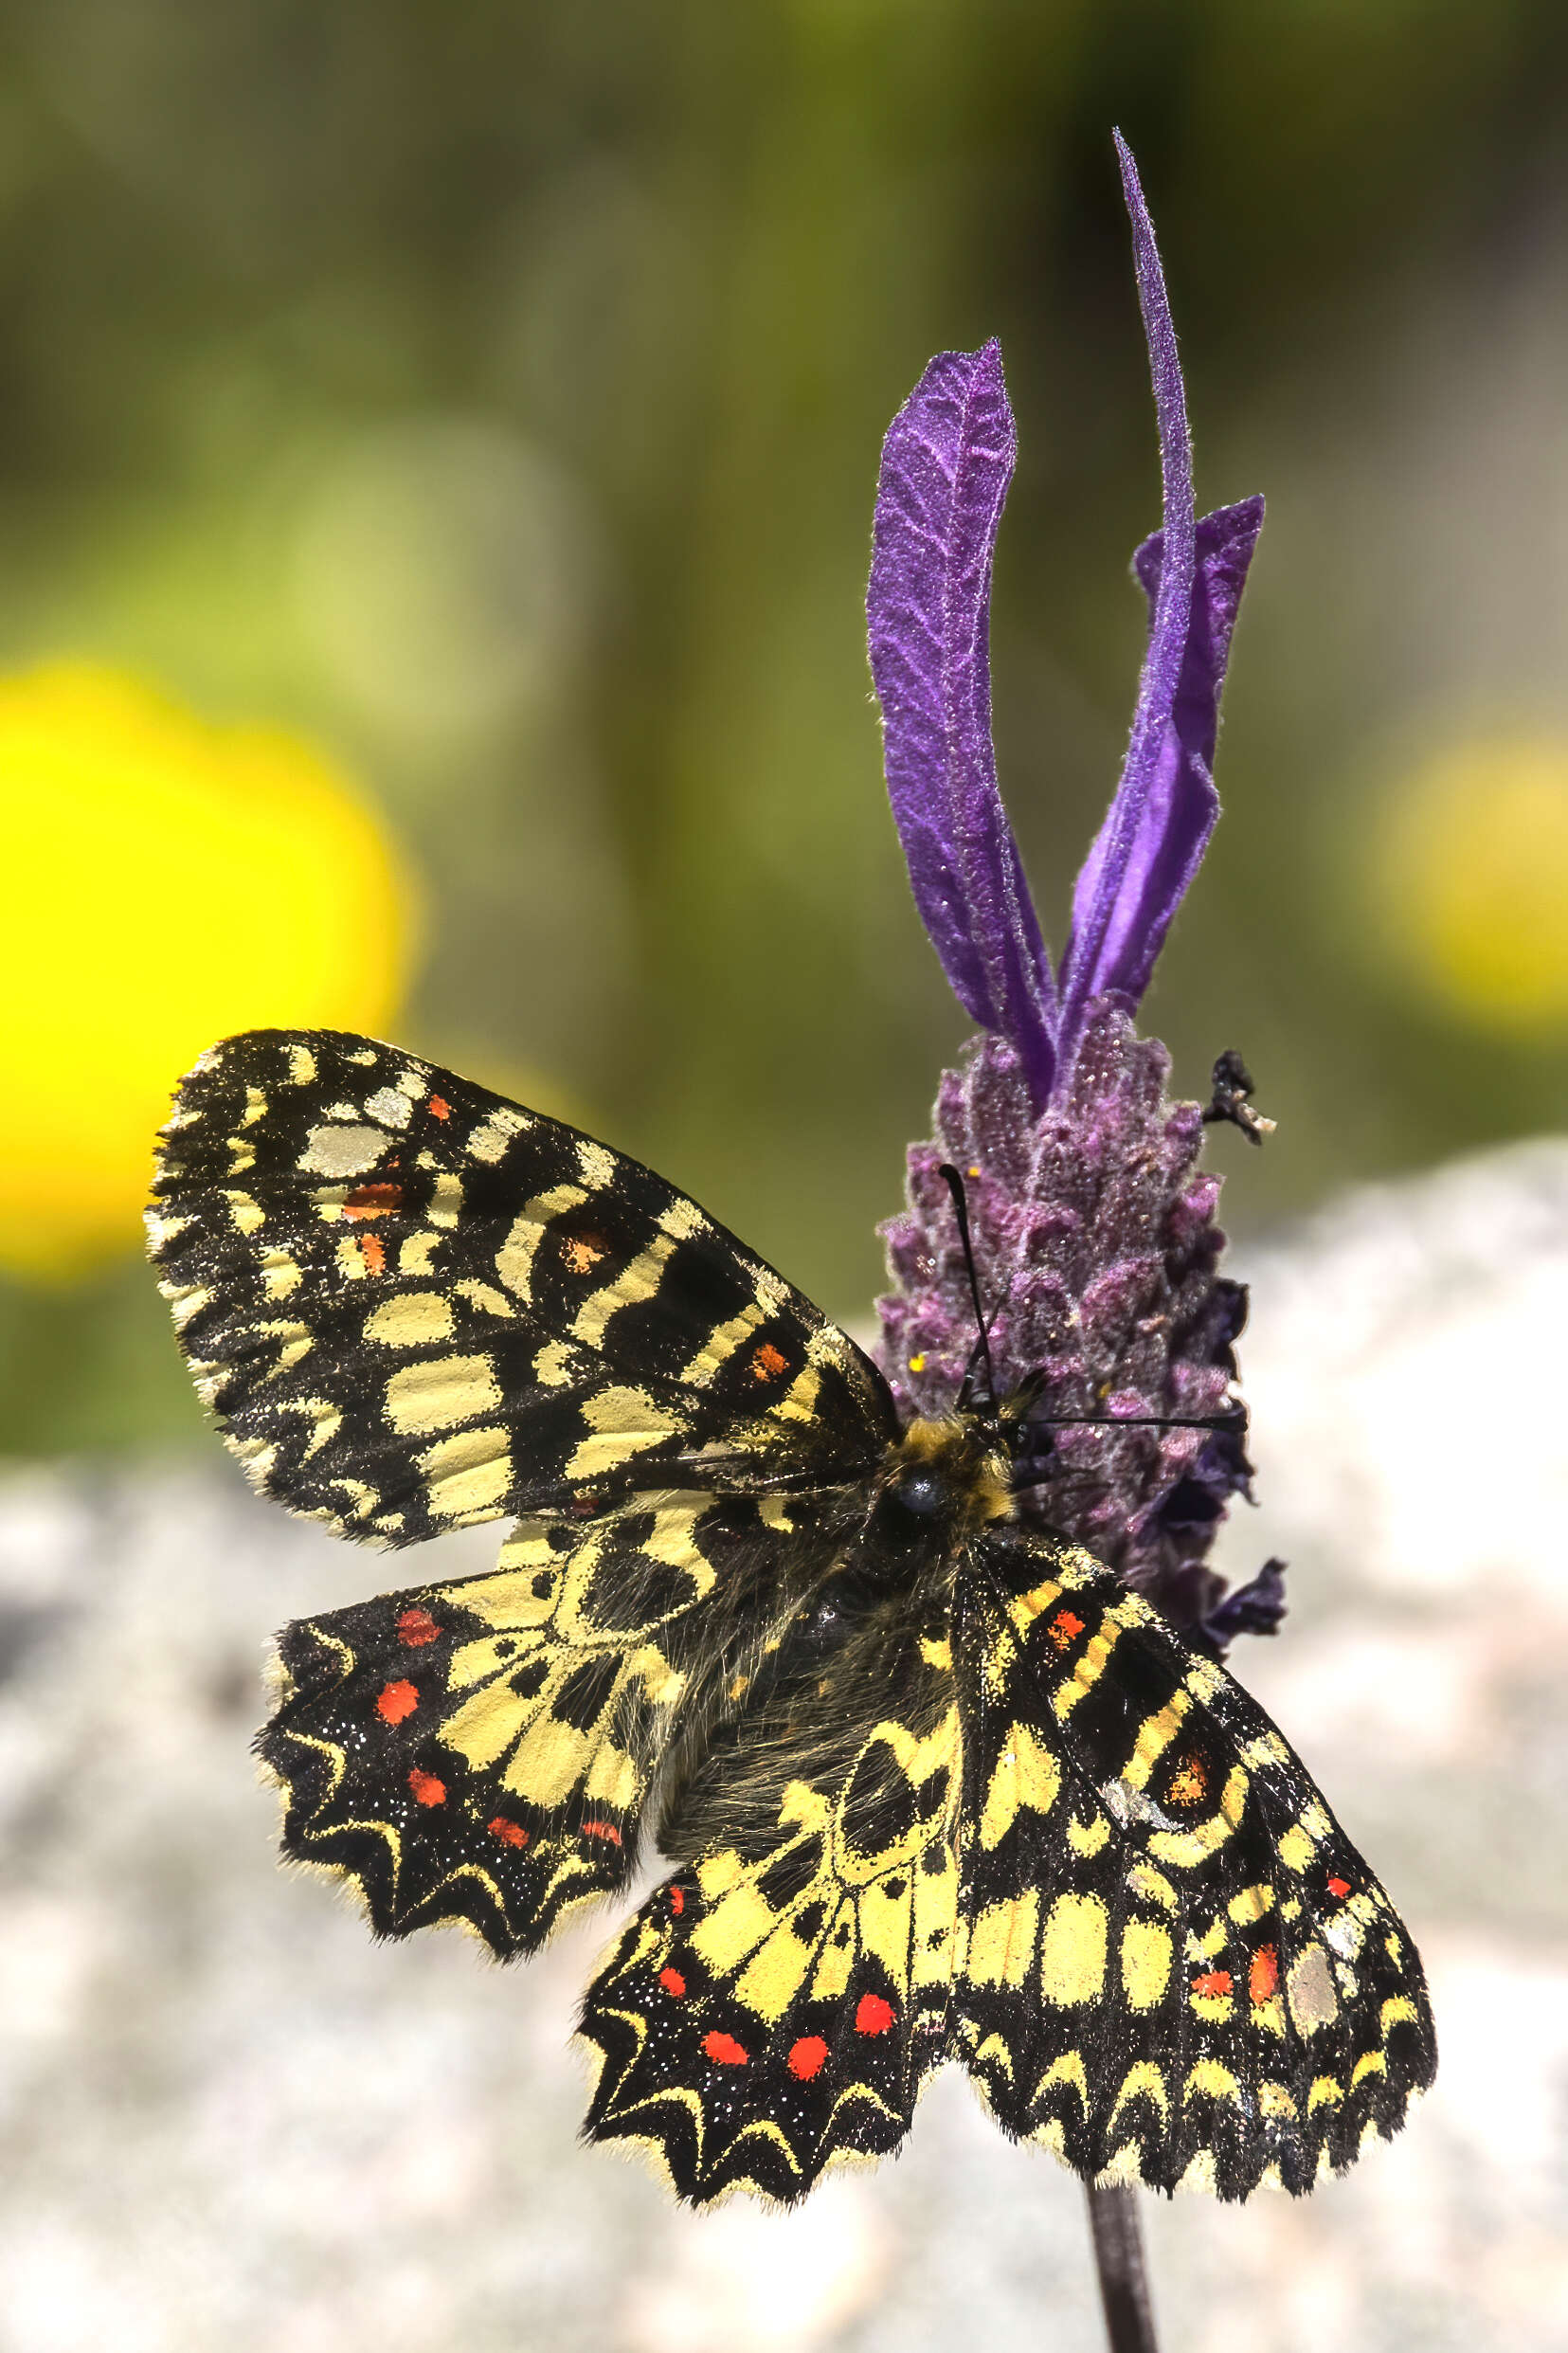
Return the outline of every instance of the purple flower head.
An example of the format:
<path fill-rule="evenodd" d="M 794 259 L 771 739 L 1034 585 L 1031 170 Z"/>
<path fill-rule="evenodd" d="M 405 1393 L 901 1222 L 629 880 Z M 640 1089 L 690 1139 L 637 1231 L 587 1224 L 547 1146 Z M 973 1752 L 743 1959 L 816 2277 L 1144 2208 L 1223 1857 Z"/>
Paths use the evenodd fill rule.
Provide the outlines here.
<path fill-rule="evenodd" d="M 907 1212 L 884 1228 L 894 1290 L 881 1301 L 883 1367 L 905 1416 L 950 1411 L 976 1339 L 967 1273 L 943 1163 L 964 1172 L 976 1267 L 999 1385 L 1036 1383 L 1040 1482 L 1019 1497 L 1023 1513 L 1075 1536 L 1181 1622 L 1204 1625 L 1217 1644 L 1242 1630 L 1271 1631 L 1284 1606 L 1278 1563 L 1230 1599 L 1204 1559 L 1231 1497 L 1249 1486 L 1232 1346 L 1246 1316 L 1244 1290 L 1218 1275 L 1217 1179 L 1199 1171 L 1204 1113 L 1165 1099 L 1166 1049 L 1134 1035 L 1131 1018 L 1218 812 L 1212 773 L 1220 691 L 1237 606 L 1264 509 L 1256 498 L 1197 520 L 1183 392 L 1158 253 L 1132 159 L 1118 137 L 1156 399 L 1164 488 L 1162 525 L 1133 559 L 1151 609 L 1149 638 L 1128 751 L 1114 800 L 1079 876 L 1060 971 L 1053 972 L 998 787 L 990 733 L 987 630 L 993 548 L 1016 449 L 998 346 L 934 358 L 888 434 L 878 489 L 868 609 L 872 668 L 882 708 L 888 786 L 920 913 L 956 994 L 984 1032 L 939 1089 L 932 1142 L 910 1148 Z"/>
<path fill-rule="evenodd" d="M 1150 603 L 1150 633 L 1129 746 L 1115 797 L 1079 877 L 1059 979 L 1054 974 L 997 785 L 990 730 L 988 621 L 994 544 L 1017 448 L 998 344 L 935 357 L 888 431 L 878 483 L 868 609 L 870 661 L 882 711 L 888 787 L 919 911 L 955 992 L 976 1021 L 1015 1048 L 1037 1111 L 1067 1087 L 1092 1002 L 1110 995 L 1131 1011 L 1147 986 L 1159 950 L 1205 848 L 1218 807 L 1211 772 L 1221 688 L 1235 614 L 1264 510 L 1257 497 L 1195 520 L 1190 443 L 1176 345 L 1154 237 L 1131 156 L 1117 136 L 1155 392 L 1164 488 L 1162 528 L 1138 550 L 1133 567 Z"/>
<path fill-rule="evenodd" d="M 1160 1041 L 1140 1039 L 1114 1000 L 1101 999 L 1088 1020 L 1068 1089 L 1036 1116 L 1022 1062 L 1009 1041 L 985 1034 L 939 1085 L 932 1140 L 910 1148 L 907 1211 L 883 1226 L 893 1290 L 877 1303 L 883 1330 L 879 1359 L 904 1418 L 950 1412 L 975 1341 L 974 1313 L 944 1162 L 964 1172 L 980 1294 L 992 1315 L 990 1348 L 1001 1389 L 1041 1376 L 1038 1421 L 1050 1432 L 1047 1477 L 1019 1499 L 1023 1516 L 1070 1533 L 1177 1620 L 1190 1625 L 1212 1618 L 1224 1587 L 1204 1561 L 1231 1496 L 1250 1489 L 1243 1425 L 1235 1416 L 1233 1345 L 1246 1321 L 1246 1291 L 1217 1272 L 1225 1237 L 1216 1222 L 1219 1180 L 1199 1169 L 1204 1118 L 1199 1104 L 1167 1101 L 1168 1055 Z M 1212 1627 L 1217 1639 L 1263 1627 L 1255 1612 L 1242 1611 Z M 1128 1420 L 1125 1432 L 1079 1417 Z"/>

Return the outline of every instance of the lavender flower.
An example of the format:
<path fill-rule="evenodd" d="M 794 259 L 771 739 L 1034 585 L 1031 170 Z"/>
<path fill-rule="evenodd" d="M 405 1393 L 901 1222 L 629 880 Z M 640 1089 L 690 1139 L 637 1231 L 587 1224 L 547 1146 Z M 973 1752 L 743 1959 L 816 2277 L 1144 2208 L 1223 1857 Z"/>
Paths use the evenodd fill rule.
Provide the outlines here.
<path fill-rule="evenodd" d="M 951 985 L 983 1032 L 939 1086 L 932 1140 L 910 1149 L 907 1212 L 884 1227 L 894 1290 L 880 1301 L 883 1367 L 905 1414 L 950 1410 L 974 1340 L 973 1311 L 943 1161 L 965 1172 L 974 1252 L 1000 1384 L 1044 1376 L 1036 1417 L 1219 1417 L 1229 1407 L 1246 1294 L 1219 1273 L 1218 1179 L 1199 1172 L 1203 1111 L 1166 1099 L 1167 1051 L 1136 1036 L 1131 1019 L 1218 814 L 1211 770 L 1229 641 L 1264 508 L 1257 497 L 1196 519 L 1184 396 L 1159 257 L 1131 154 L 1117 136 L 1156 400 L 1163 481 L 1162 528 L 1137 551 L 1133 568 L 1150 604 L 1150 632 L 1128 750 L 1113 802 L 1078 878 L 1067 947 L 1054 972 L 998 788 L 991 740 L 987 630 L 993 549 L 1017 447 L 998 346 L 934 358 L 888 433 L 879 480 L 868 607 L 870 660 L 883 715 L 887 781 L 918 908 Z M 1050 1479 L 1022 1497 L 1025 1512 L 1076 1536 L 1175 1619 L 1222 1641 L 1243 1626 L 1271 1631 L 1284 1606 L 1276 1563 L 1222 1604 L 1223 1583 L 1203 1565 L 1217 1524 L 1250 1478 L 1238 1418 L 1223 1428 L 1064 1426 L 1055 1431 Z"/>

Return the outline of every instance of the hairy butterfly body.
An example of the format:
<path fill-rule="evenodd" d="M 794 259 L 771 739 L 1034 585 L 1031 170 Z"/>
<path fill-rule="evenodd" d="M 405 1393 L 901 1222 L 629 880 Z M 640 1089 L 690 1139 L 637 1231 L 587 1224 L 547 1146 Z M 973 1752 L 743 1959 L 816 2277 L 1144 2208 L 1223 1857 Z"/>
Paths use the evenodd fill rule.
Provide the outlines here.
<path fill-rule="evenodd" d="M 1397 2127 L 1435 2065 L 1422 1970 L 1405 1928 L 1286 1742 L 1240 1687 L 1078 1547 L 1019 1522 L 1000 1420 L 966 1412 L 901 1428 L 882 1376 L 844 1334 L 683 1195 L 604 1145 L 387 1046 L 333 1033 L 253 1033 L 212 1049 L 185 1082 L 163 1137 L 151 1242 L 197 1384 L 261 1491 L 351 1536 L 392 1548 L 485 1518 L 514 1521 L 493 1573 L 408 1588 L 286 1629 L 282 1701 L 258 1746 L 285 1792 L 285 1851 L 350 1876 L 381 1934 L 460 1920 L 502 1957 L 535 1950 L 565 1917 L 630 1882 L 649 1839 L 675 1867 L 619 1938 L 587 1993 L 580 2034 L 598 2065 L 587 2132 L 640 2144 L 694 2202 L 743 2186 L 790 2200 L 831 2166 L 896 2148 L 934 2067 L 962 2063 L 1008 2133 L 1041 2141 L 1080 2174 L 1245 2197 L 1265 2181 L 1300 2192 Z"/>

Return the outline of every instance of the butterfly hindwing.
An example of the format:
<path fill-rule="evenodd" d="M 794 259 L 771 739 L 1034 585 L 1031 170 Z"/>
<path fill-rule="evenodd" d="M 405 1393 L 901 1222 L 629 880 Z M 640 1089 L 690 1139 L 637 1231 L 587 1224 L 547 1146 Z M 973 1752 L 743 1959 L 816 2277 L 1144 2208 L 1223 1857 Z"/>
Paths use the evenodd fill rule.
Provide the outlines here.
<path fill-rule="evenodd" d="M 279 1646 L 287 1693 L 257 1746 L 286 1792 L 284 1848 L 294 1858 L 337 1869 L 356 1882 L 377 1931 L 394 1936 L 443 1920 L 465 1920 L 501 1955 L 535 1949 L 568 1912 L 620 1887 L 634 1870 L 647 1783 L 689 1683 L 691 1665 L 732 1620 L 728 1600 L 740 1584 L 754 1589 L 790 1566 L 751 1502 L 667 1493 L 585 1526 L 527 1522 L 512 1532 L 494 1573 L 402 1592 L 289 1627 Z"/>
<path fill-rule="evenodd" d="M 825 2168 L 887 2153 L 905 2137 L 923 2077 L 943 2056 L 959 1887 L 953 1837 L 959 1790 L 958 1722 L 946 1647 L 909 1633 L 880 1647 L 880 1681 L 864 1677 L 864 1648 L 853 1644 L 820 1674 L 794 1677 L 804 1721 L 775 1694 L 740 1724 L 737 1742 L 684 1804 L 685 1823 L 697 1827 L 730 1789 L 746 1791 L 733 1819 L 751 1826 L 737 1843 L 715 1835 L 644 1907 L 606 1959 L 586 1998 L 580 2034 L 598 2064 L 586 2129 L 590 2138 L 629 2140 L 653 2156 L 679 2195 L 700 2205 L 740 2187 L 786 2202 L 802 2196 Z M 771 1820 L 765 1822 L 757 1801 L 763 1784 L 773 1789 Z M 683 1847 L 678 1816 L 666 1843 Z"/>
<path fill-rule="evenodd" d="M 957 2048 L 1005 2129 L 1044 2142 L 1078 2172 L 1244 2198 L 1268 2178 L 1297 2193 L 1354 2160 L 1366 2138 L 1390 2136 L 1435 2069 L 1432 2023 L 1418 1958 L 1387 1896 L 1331 1816 L 1300 1761 L 1247 1692 L 1088 1554 L 1061 1541 L 1012 1529 L 982 1538 L 960 1580 L 953 1636 L 968 1756 Z"/>
<path fill-rule="evenodd" d="M 594 1140 L 391 1047 L 333 1032 L 257 1032 L 228 1040 L 207 1054 L 183 1084 L 165 1131 L 149 1230 L 191 1368 L 254 1480 L 273 1496 L 351 1535 L 400 1545 L 457 1524 L 563 1509 L 576 1495 L 669 1483 L 675 1458 L 698 1454 L 712 1474 L 683 1472 L 688 1483 L 739 1487 L 860 1475 L 896 1428 L 886 1388 L 865 1357 L 802 1297 L 674 1187 Z"/>

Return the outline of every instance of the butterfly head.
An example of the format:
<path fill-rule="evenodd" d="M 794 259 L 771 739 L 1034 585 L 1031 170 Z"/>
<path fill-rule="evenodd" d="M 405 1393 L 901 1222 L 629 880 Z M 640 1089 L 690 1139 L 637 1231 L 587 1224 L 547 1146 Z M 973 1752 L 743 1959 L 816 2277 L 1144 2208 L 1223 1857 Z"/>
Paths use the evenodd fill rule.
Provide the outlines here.
<path fill-rule="evenodd" d="M 890 1450 L 878 1484 L 875 1511 L 890 1533 L 900 1532 L 911 1542 L 932 1537 L 945 1548 L 966 1539 L 985 1523 L 1011 1515 L 1013 1510 L 1011 1471 L 1008 1449 L 995 1422 L 968 1411 L 938 1419 L 915 1418 Z"/>

